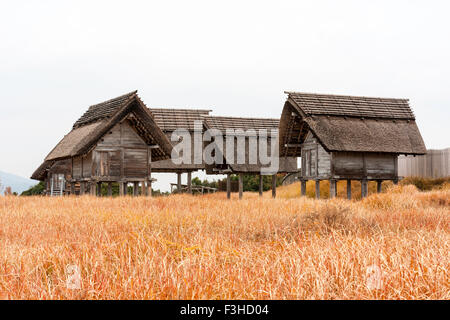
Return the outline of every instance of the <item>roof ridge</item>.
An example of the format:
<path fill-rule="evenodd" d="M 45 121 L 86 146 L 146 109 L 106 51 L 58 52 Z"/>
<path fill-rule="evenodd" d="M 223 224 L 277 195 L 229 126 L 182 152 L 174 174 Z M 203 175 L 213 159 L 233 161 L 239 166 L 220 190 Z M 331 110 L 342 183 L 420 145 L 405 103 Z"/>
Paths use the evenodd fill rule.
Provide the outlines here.
<path fill-rule="evenodd" d="M 204 118 L 209 118 L 226 119 L 236 119 L 253 120 L 269 120 L 278 121 L 281 119 L 275 118 L 252 118 L 246 117 L 228 116 L 207 116 Z"/>
<path fill-rule="evenodd" d="M 373 99 L 394 100 L 410 101 L 409 100 L 408 98 L 401 98 L 381 97 L 367 96 L 353 95 L 337 94 L 315 93 L 309 92 L 289 91 L 284 91 L 285 94 L 293 94 L 306 95 L 325 96 L 334 97 L 332 96 L 339 97 L 354 98 Z"/>
<path fill-rule="evenodd" d="M 214 110 L 204 109 L 195 109 L 183 108 L 165 107 L 147 107 L 151 110 L 155 110 L 174 111 L 197 111 L 208 112 L 208 113 L 213 111 Z"/>
<path fill-rule="evenodd" d="M 106 104 L 113 101 L 118 100 L 125 97 L 130 96 L 137 94 L 138 90 L 135 90 L 128 93 L 118 96 L 114 98 L 109 99 L 99 103 L 97 103 L 93 105 L 89 106 L 89 108 L 94 107 L 100 105 Z"/>
<path fill-rule="evenodd" d="M 111 116 L 116 112 L 118 108 L 131 100 L 131 99 L 136 97 L 139 98 L 137 95 L 137 90 L 121 95 L 117 97 L 89 106 L 87 110 L 83 114 L 73 125 L 73 128 L 80 127 L 86 125 L 90 123 L 99 121 L 102 119 L 107 118 Z"/>

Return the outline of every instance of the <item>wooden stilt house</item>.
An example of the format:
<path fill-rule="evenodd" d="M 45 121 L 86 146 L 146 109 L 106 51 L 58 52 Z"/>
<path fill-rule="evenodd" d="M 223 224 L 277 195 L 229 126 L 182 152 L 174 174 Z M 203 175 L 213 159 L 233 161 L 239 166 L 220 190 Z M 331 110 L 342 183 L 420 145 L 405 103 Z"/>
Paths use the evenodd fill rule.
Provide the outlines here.
<path fill-rule="evenodd" d="M 288 97 L 283 109 L 280 121 L 280 157 L 301 157 L 301 194 L 305 196 L 307 179 L 316 181 L 316 197 L 320 196 L 320 180 L 330 180 L 330 196 L 336 196 L 336 180 L 347 180 L 347 196 L 351 199 L 351 180 L 360 180 L 362 197 L 368 196 L 368 180 L 376 180 L 380 192 L 382 180 L 392 180 L 396 183 L 399 179 L 397 159 L 399 154 L 410 155 L 425 155 L 426 149 L 407 99 L 397 99 L 377 98 L 286 92 Z"/>
<path fill-rule="evenodd" d="M 126 193 L 128 184 L 132 182 L 135 196 L 139 193 L 139 185 L 142 189 L 141 193 L 151 195 L 151 162 L 170 158 L 172 145 L 155 121 L 151 113 L 134 91 L 119 97 L 91 106 L 75 123 L 72 129 L 56 146 L 45 159 L 44 163 L 34 172 L 31 178 L 46 182 L 46 193 L 54 195 L 65 194 L 99 194 L 102 183 L 108 183 L 108 193 L 112 194 L 112 183 L 118 183 L 120 195 Z"/>
<path fill-rule="evenodd" d="M 259 130 L 265 130 L 268 134 L 267 139 L 263 139 L 267 155 L 271 157 L 272 153 L 271 143 L 273 139 L 278 139 L 278 133 L 279 119 L 273 119 L 249 118 L 227 117 L 210 116 L 205 118 L 205 129 L 212 129 L 217 130 L 223 134 L 223 142 L 222 146 L 218 148 L 221 154 L 224 158 L 222 163 L 205 164 L 207 174 L 227 174 L 227 197 L 230 198 L 231 186 L 231 182 L 230 178 L 231 174 L 239 174 L 239 198 L 242 198 L 243 190 L 243 175 L 259 175 L 259 192 L 261 196 L 263 192 L 263 177 L 261 174 L 263 168 L 267 168 L 269 166 L 263 163 L 259 157 L 260 143 L 261 136 L 259 134 Z M 297 159 L 293 157 L 286 157 L 280 158 L 276 155 L 278 161 L 279 161 L 276 172 L 272 176 L 272 196 L 276 197 L 276 173 L 289 173 L 297 171 Z M 233 160 L 228 162 L 225 157 L 227 150 L 226 137 L 229 136 L 227 130 L 235 130 L 243 132 L 233 136 Z M 252 161 L 250 156 L 251 152 L 258 152 L 258 158 L 256 162 Z M 239 162 L 238 157 L 239 153 L 244 156 L 243 161 Z M 272 130 L 276 130 L 277 134 L 273 135 Z M 243 143 L 239 144 L 240 135 Z M 252 137 L 255 132 L 256 137 Z M 278 144 L 276 149 L 278 150 Z"/>
<path fill-rule="evenodd" d="M 195 150 L 194 144 L 196 135 L 194 134 L 197 130 L 201 139 L 203 132 L 203 122 L 205 117 L 208 116 L 211 110 L 195 109 L 184 109 L 162 108 L 151 108 L 150 110 L 157 124 L 161 129 L 170 141 L 174 144 L 178 143 L 178 141 L 171 141 L 172 135 L 176 130 L 186 130 L 191 135 L 191 151 Z M 187 173 L 187 184 L 184 191 L 192 194 L 192 172 L 205 169 L 205 165 L 203 159 L 199 161 L 195 161 L 194 153 L 192 151 L 190 163 L 175 164 L 171 159 L 157 161 L 152 163 L 152 171 L 154 172 L 177 173 L 177 193 L 184 189 L 183 188 L 181 182 L 181 176 L 183 173 Z M 195 127 L 196 122 L 200 123 L 199 127 Z M 203 145 L 203 142 L 200 140 L 198 144 Z"/>

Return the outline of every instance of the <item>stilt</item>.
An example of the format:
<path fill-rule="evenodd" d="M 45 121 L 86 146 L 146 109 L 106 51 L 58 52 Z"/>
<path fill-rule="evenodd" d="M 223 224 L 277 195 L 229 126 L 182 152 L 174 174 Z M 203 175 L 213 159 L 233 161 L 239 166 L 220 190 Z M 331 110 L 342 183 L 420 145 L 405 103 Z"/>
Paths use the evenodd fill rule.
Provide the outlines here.
<path fill-rule="evenodd" d="M 102 186 L 102 182 L 98 182 L 97 185 L 97 196 L 101 197 L 102 195 L 102 190 L 101 192 L 102 188 L 101 190 Z"/>
<path fill-rule="evenodd" d="M 152 195 L 152 182 L 153 181 L 149 180 L 147 182 L 147 194 L 145 194 L 149 197 L 153 196 Z"/>
<path fill-rule="evenodd" d="M 95 182 L 91 181 L 90 184 L 90 195 L 95 196 L 96 194 L 96 188 L 97 184 Z"/>
<path fill-rule="evenodd" d="M 239 173 L 239 199 L 242 199 L 243 195 L 243 173 Z"/>
<path fill-rule="evenodd" d="M 85 194 L 86 184 L 85 182 L 80 182 L 80 195 L 84 195 Z"/>
<path fill-rule="evenodd" d="M 316 199 L 320 199 L 320 180 L 316 180 L 315 183 L 315 193 Z"/>
<path fill-rule="evenodd" d="M 350 200 L 351 200 L 352 196 L 351 184 L 351 180 L 347 180 L 347 199 Z"/>
<path fill-rule="evenodd" d="M 382 180 L 378 180 L 377 183 L 377 193 L 381 193 L 382 189 Z"/>
<path fill-rule="evenodd" d="M 336 180 L 331 180 L 329 181 L 330 187 L 329 185 L 330 189 L 329 191 L 330 195 L 330 198 L 335 198 L 336 196 L 337 185 Z"/>
<path fill-rule="evenodd" d="M 307 181 L 305 180 L 301 180 L 301 196 L 305 196 L 306 194 L 306 187 Z"/>
<path fill-rule="evenodd" d="M 364 179 L 364 180 L 361 181 L 361 198 L 363 198 L 367 197 L 368 193 L 368 181 Z"/>
<path fill-rule="evenodd" d="M 126 191 L 125 193 L 126 187 L 126 183 L 124 182 L 119 182 L 119 195 L 122 196 L 126 195 Z"/>
<path fill-rule="evenodd" d="M 227 199 L 230 199 L 231 197 L 231 174 L 227 174 Z"/>
<path fill-rule="evenodd" d="M 259 175 L 259 196 L 261 196 L 262 198 L 263 194 L 263 175 Z"/>
<path fill-rule="evenodd" d="M 192 194 L 192 172 L 189 171 L 187 174 L 187 192 L 190 194 Z"/>
<path fill-rule="evenodd" d="M 71 182 L 70 185 L 70 193 L 71 195 L 75 195 L 75 182 Z"/>
<path fill-rule="evenodd" d="M 143 196 L 147 195 L 146 194 L 146 190 L 145 181 L 142 181 L 140 184 L 140 194 Z"/>
<path fill-rule="evenodd" d="M 134 182 L 133 185 L 133 194 L 134 196 L 138 196 L 139 194 L 139 182 Z"/>
<path fill-rule="evenodd" d="M 276 198 L 276 191 L 277 175 L 275 174 L 273 175 L 272 176 L 272 198 Z"/>
<path fill-rule="evenodd" d="M 181 173 L 177 173 L 177 193 L 181 193 Z"/>
<path fill-rule="evenodd" d="M 111 197 L 112 195 L 112 182 L 108 182 L 108 189 L 107 193 L 108 197 Z"/>
<path fill-rule="evenodd" d="M 398 185 L 398 179 L 394 179 L 393 181 L 394 185 Z"/>

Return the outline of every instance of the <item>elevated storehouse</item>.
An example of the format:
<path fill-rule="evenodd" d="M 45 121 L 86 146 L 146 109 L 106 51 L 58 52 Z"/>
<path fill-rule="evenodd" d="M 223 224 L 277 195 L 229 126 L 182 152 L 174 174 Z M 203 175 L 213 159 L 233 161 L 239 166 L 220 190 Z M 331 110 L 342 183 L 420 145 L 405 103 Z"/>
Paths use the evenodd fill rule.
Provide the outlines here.
<path fill-rule="evenodd" d="M 75 123 L 72 129 L 56 146 L 45 159 L 43 163 L 33 174 L 31 178 L 46 182 L 46 194 L 83 194 L 87 192 L 98 195 L 102 183 L 108 183 L 108 194 L 112 193 L 112 183 L 119 183 L 119 189 L 120 195 L 126 193 L 128 183 L 134 183 L 134 194 L 138 194 L 139 183 L 142 188 L 142 194 L 151 195 L 151 162 L 170 158 L 172 146 L 166 136 L 156 123 L 153 115 L 134 91 L 119 97 L 91 106 Z"/>
<path fill-rule="evenodd" d="M 176 144 L 180 141 L 172 141 L 174 132 L 176 133 L 176 130 L 184 130 L 188 132 L 191 137 L 191 150 L 195 150 L 194 140 L 196 130 L 201 136 L 203 133 L 203 126 L 204 118 L 208 116 L 211 110 L 195 109 L 151 108 L 150 110 L 157 124 L 174 146 Z M 187 173 L 187 180 L 186 191 L 190 194 L 192 191 L 192 172 L 205 169 L 205 165 L 203 159 L 199 161 L 195 161 L 194 153 L 192 151 L 191 156 L 191 161 L 188 163 L 175 164 L 171 159 L 157 161 L 152 163 L 152 172 L 177 173 L 177 190 L 179 193 L 182 189 L 181 180 L 181 176 L 183 173 Z M 196 127 L 196 123 L 200 125 Z M 200 145 L 202 145 L 202 141 L 200 141 Z"/>
<path fill-rule="evenodd" d="M 226 117 L 210 116 L 205 118 L 205 130 L 211 129 L 216 130 L 223 135 L 223 144 L 218 148 L 223 158 L 222 163 L 205 164 L 207 174 L 227 174 L 227 197 L 230 198 L 231 186 L 230 174 L 239 174 L 239 198 L 242 198 L 243 190 L 243 175 L 260 175 L 259 184 L 259 192 L 262 196 L 263 188 L 263 183 L 262 174 L 264 168 L 268 168 L 269 164 L 262 162 L 260 157 L 259 150 L 263 141 L 264 150 L 267 156 L 271 157 L 273 151 L 278 152 L 278 144 L 275 140 L 276 146 L 276 151 L 272 147 L 272 139 L 278 139 L 278 133 L 279 119 Z M 288 157 L 278 158 L 278 154 L 274 154 L 277 158 L 277 166 L 276 171 L 272 175 L 272 196 L 276 197 L 276 173 L 291 173 L 297 171 L 297 159 L 293 157 Z M 234 155 L 231 160 L 226 158 L 227 152 L 227 145 L 226 140 L 230 130 L 234 131 L 233 138 L 234 142 L 232 146 Z M 258 152 L 258 158 L 254 162 L 250 156 L 251 152 Z M 259 135 L 261 129 L 267 133 L 267 138 Z M 243 161 L 238 160 L 240 153 Z M 242 143 L 237 142 L 241 139 Z M 273 130 L 276 131 L 275 135 Z"/>
<path fill-rule="evenodd" d="M 306 194 L 306 180 L 316 180 L 316 197 L 319 197 L 319 185 L 321 180 L 330 180 L 330 196 L 336 196 L 336 180 L 347 180 L 347 194 L 351 199 L 351 180 L 357 180 L 361 181 L 362 198 L 368 195 L 368 181 L 373 180 L 378 182 L 377 190 L 381 192 L 381 181 L 388 180 L 398 181 L 398 155 L 421 155 L 426 153 L 425 146 L 415 121 L 415 117 L 409 105 L 409 100 L 405 99 L 376 98 L 287 92 L 288 96 L 283 109 L 280 121 L 280 157 L 301 157 L 301 171 L 299 176 L 301 181 L 301 195 Z"/>

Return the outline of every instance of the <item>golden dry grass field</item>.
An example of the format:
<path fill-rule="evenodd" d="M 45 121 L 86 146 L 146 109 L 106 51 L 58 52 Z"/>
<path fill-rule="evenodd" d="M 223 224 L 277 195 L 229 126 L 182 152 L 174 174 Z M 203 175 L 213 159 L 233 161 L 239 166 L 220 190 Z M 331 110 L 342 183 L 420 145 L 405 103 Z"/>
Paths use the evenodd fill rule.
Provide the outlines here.
<path fill-rule="evenodd" d="M 114 198 L 74 197 L 53 198 L 39 197 L 0 197 L 0 298 L 5 299 L 444 299 L 450 299 L 449 268 L 450 236 L 450 188 L 421 193 L 412 186 L 384 186 L 385 192 L 371 195 L 362 201 L 341 199 L 317 200 L 298 196 L 299 184 L 278 188 L 278 199 L 272 200 L 269 192 L 261 199 L 254 193 L 245 193 L 243 200 L 226 201 L 224 193 L 201 196 L 175 195 L 157 198 L 131 197 Z M 80 271 L 80 289 L 68 289 L 68 266 L 76 266 Z"/>

